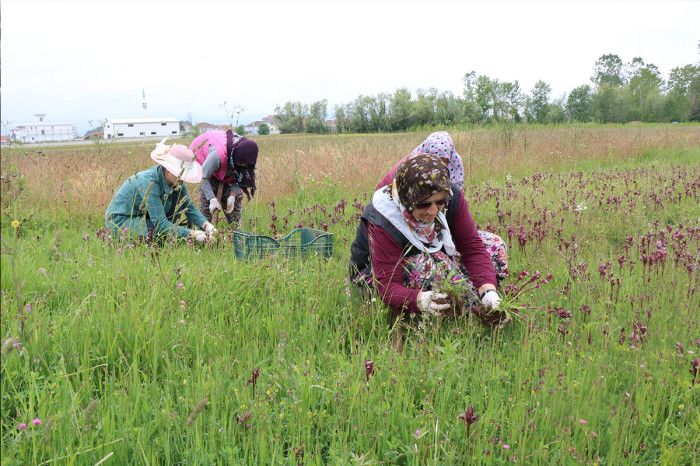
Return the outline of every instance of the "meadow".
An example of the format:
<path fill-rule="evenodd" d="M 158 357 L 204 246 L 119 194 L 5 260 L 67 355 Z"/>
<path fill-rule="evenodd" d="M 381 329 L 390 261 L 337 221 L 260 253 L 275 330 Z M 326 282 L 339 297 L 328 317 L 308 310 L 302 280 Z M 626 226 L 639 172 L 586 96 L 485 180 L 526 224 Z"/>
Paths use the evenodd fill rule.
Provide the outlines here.
<path fill-rule="evenodd" d="M 183 242 L 161 246 L 129 243 L 110 237 L 104 228 L 104 211 L 115 191 L 128 176 L 152 165 L 149 154 L 156 143 L 98 143 L 89 146 L 13 147 L 2 148 L 1 367 L 1 464 L 497 464 L 699 464 L 700 446 L 700 289 L 700 125 L 583 125 L 562 127 L 499 127 L 449 130 L 466 167 L 465 194 L 478 227 L 503 236 L 509 247 L 510 278 L 506 280 L 504 306 L 521 316 L 501 330 L 483 326 L 475 319 L 406 319 L 402 353 L 392 345 L 387 310 L 376 297 L 362 298 L 347 282 L 347 263 L 359 216 L 382 175 L 430 133 L 325 136 L 285 135 L 259 137 L 258 196 L 243 208 L 244 230 L 280 237 L 296 227 L 310 227 L 334 233 L 332 258 L 237 260 L 224 221 L 217 243 L 204 245 Z"/>

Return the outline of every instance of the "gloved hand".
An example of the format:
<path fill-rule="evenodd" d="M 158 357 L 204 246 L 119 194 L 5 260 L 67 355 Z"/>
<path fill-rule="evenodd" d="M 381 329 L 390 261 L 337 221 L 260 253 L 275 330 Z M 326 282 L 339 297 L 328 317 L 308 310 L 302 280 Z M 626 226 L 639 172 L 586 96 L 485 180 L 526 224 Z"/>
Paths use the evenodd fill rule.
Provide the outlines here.
<path fill-rule="evenodd" d="M 442 315 L 439 311 L 447 310 L 450 306 L 449 304 L 439 304 L 435 300 L 446 299 L 447 295 L 436 290 L 434 291 L 424 291 L 419 294 L 419 305 L 422 311 L 427 312 L 434 316 L 438 317 Z"/>
<path fill-rule="evenodd" d="M 498 293 L 495 289 L 486 290 L 481 299 L 482 303 L 487 310 L 493 310 L 498 308 L 501 302 L 501 298 Z"/>
<path fill-rule="evenodd" d="M 232 213 L 234 209 L 235 203 L 235 196 L 229 196 L 227 200 L 227 208 L 225 211 L 225 213 Z"/>
<path fill-rule="evenodd" d="M 212 223 L 207 223 L 206 227 L 205 228 L 205 232 L 210 236 L 218 232 L 218 231 Z"/>
<path fill-rule="evenodd" d="M 209 209 L 209 211 L 213 213 L 215 209 L 216 210 L 221 210 L 221 206 L 217 198 L 215 197 L 210 200 Z"/>
<path fill-rule="evenodd" d="M 193 236 L 197 242 L 202 243 L 206 241 L 208 236 L 204 231 L 198 230 L 192 230 L 191 236 Z"/>

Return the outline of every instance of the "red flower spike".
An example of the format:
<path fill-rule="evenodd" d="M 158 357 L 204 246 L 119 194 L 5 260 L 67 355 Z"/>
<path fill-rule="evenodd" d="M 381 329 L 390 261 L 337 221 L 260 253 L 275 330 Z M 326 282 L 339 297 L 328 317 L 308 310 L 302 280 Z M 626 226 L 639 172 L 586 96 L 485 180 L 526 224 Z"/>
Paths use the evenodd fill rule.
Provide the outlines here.
<path fill-rule="evenodd" d="M 458 417 L 460 419 L 466 424 L 467 432 L 467 439 L 469 439 L 470 435 L 469 431 L 472 424 L 478 421 L 480 416 L 474 414 L 474 410 L 472 406 L 468 406 L 464 413 L 459 414 Z"/>
<path fill-rule="evenodd" d="M 252 371 L 252 375 L 251 379 L 248 380 L 245 386 L 246 387 L 250 384 L 254 385 L 253 386 L 253 392 L 255 392 L 255 389 L 257 381 L 259 374 L 259 368 L 258 370 L 257 368 Z"/>

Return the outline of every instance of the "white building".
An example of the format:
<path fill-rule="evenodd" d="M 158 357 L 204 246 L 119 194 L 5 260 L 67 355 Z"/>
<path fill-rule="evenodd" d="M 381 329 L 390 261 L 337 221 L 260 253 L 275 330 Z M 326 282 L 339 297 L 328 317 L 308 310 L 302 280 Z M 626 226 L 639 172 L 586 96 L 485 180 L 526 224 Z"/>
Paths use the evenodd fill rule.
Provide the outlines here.
<path fill-rule="evenodd" d="M 107 119 L 103 126 L 104 139 L 122 138 L 155 137 L 178 135 L 180 134 L 179 120 L 172 118 L 139 118 L 135 119 Z"/>
<path fill-rule="evenodd" d="M 261 121 L 256 121 L 251 123 L 246 124 L 244 128 L 245 130 L 246 135 L 258 135 L 259 133 L 259 128 L 260 124 L 265 123 Z"/>
<path fill-rule="evenodd" d="M 74 139 L 78 139 L 77 131 L 75 122 L 55 122 L 45 121 L 45 114 L 35 114 L 36 121 L 31 122 L 17 123 L 16 127 L 9 131 L 9 136 L 12 140 L 25 143 L 51 142 L 60 141 L 69 141 Z"/>
<path fill-rule="evenodd" d="M 279 128 L 276 123 L 276 118 L 273 114 L 263 118 L 262 121 L 256 121 L 245 125 L 246 134 L 251 135 L 259 135 L 259 128 L 261 124 L 266 124 L 270 130 L 270 134 L 280 134 Z"/>

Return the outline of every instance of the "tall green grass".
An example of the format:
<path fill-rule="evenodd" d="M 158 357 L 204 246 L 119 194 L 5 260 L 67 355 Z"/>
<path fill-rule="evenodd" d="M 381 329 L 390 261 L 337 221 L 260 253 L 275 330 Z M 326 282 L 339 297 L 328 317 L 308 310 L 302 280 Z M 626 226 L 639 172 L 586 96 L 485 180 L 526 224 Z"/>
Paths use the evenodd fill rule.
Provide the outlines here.
<path fill-rule="evenodd" d="M 3 174 L 18 175 L 3 185 L 2 258 L 2 338 L 6 341 L 1 362 L 2 416 L 2 464 L 211 464 L 303 463 L 496 464 L 512 461 L 529 464 L 622 463 L 696 464 L 700 443 L 699 384 L 693 381 L 691 361 L 700 353 L 698 274 L 700 251 L 700 150 L 697 145 L 649 148 L 626 157 L 600 157 L 538 167 L 512 159 L 505 170 L 471 174 L 464 186 L 476 223 L 501 235 L 508 243 L 512 285 L 520 272 L 552 274 L 552 280 L 518 299 L 528 320 L 495 331 L 469 319 L 441 320 L 406 319 L 404 353 L 397 353 L 391 341 L 387 309 L 376 299 L 359 297 L 346 283 L 348 257 L 357 217 L 373 186 L 356 187 L 300 168 L 298 189 L 276 199 L 246 205 L 244 229 L 270 235 L 272 222 L 281 231 L 300 223 L 317 228 L 324 222 L 335 237 L 332 259 L 237 261 L 226 235 L 214 246 L 179 245 L 154 248 L 99 238 L 99 208 L 72 198 L 72 214 L 37 201 L 22 169 L 26 161 L 3 162 Z M 469 428 L 457 417 L 470 406 L 479 417 Z"/>

